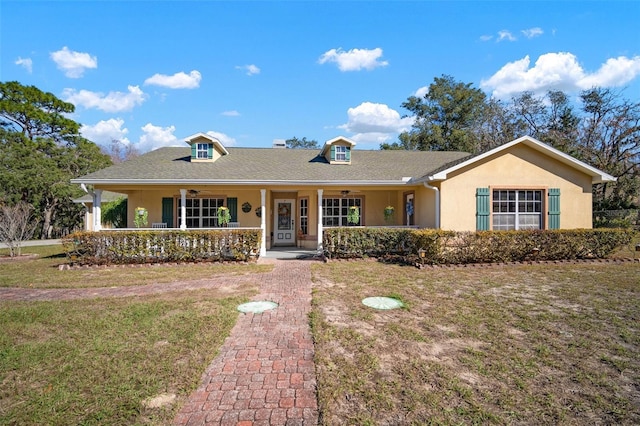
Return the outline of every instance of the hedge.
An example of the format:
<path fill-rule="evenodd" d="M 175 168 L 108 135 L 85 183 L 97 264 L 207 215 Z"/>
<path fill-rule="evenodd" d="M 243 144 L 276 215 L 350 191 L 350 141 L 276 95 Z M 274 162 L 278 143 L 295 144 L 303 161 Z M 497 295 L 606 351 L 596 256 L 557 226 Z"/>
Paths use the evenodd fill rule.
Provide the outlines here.
<path fill-rule="evenodd" d="M 522 261 L 527 260 L 565 260 L 599 258 L 604 258 L 618 247 L 630 243 L 634 234 L 632 230 L 616 229 L 537 230 L 521 231 L 494 231 L 460 232 L 426 229 L 418 230 L 414 229 L 345 227 L 325 229 L 323 237 L 323 245 L 326 257 L 331 258 L 400 257 L 409 262 L 421 261 L 427 264 L 457 264 Z"/>
<path fill-rule="evenodd" d="M 245 261 L 258 257 L 262 232 L 258 229 L 221 229 L 219 230 L 190 230 L 186 231 L 174 230 L 112 231 L 90 232 L 81 232 L 72 234 L 62 240 L 64 249 L 69 259 L 74 263 L 84 265 L 183 262 L 210 262 L 226 260 Z"/>

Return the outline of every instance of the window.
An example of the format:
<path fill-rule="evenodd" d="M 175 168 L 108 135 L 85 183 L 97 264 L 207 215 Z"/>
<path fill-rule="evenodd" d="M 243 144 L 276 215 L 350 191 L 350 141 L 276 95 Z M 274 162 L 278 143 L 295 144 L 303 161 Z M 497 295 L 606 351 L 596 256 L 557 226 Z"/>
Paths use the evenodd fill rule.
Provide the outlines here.
<path fill-rule="evenodd" d="M 208 143 L 197 143 L 196 152 L 196 158 L 199 159 L 208 159 L 209 145 Z"/>
<path fill-rule="evenodd" d="M 363 203 L 361 198 L 324 198 L 322 202 L 323 218 L 323 226 L 348 226 L 347 218 L 349 207 L 354 206 L 358 207 L 360 210 L 360 220 L 355 225 L 362 225 L 362 207 Z"/>
<path fill-rule="evenodd" d="M 345 146 L 340 145 L 336 145 L 335 150 L 335 161 L 347 162 L 347 147 Z"/>
<path fill-rule="evenodd" d="M 542 190 L 493 190 L 492 200 L 493 206 L 492 224 L 494 230 L 523 230 L 542 229 Z"/>
<path fill-rule="evenodd" d="M 224 198 L 187 198 L 185 206 L 186 208 L 186 224 L 187 228 L 203 228 L 218 227 L 218 222 L 217 213 L 218 207 L 224 206 Z M 181 221 L 181 199 L 178 199 L 178 217 L 180 223 Z"/>
<path fill-rule="evenodd" d="M 302 198 L 299 200 L 300 204 L 300 208 L 299 212 L 300 216 L 300 229 L 303 235 L 308 235 L 308 198 Z"/>

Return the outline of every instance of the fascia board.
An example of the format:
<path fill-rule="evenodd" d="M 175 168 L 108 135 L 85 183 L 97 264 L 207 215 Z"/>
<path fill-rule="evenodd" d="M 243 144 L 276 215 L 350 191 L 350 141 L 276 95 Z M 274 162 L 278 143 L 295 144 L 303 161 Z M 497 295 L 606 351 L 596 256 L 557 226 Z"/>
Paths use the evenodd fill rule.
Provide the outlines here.
<path fill-rule="evenodd" d="M 183 179 L 179 180 L 171 179 L 138 180 L 126 179 L 72 179 L 70 182 L 74 184 L 86 184 L 99 185 L 118 184 L 139 185 L 143 186 L 150 185 L 218 185 L 241 186 L 245 185 L 282 186 L 292 185 L 303 186 L 373 186 L 394 186 L 401 185 L 406 186 L 414 183 L 403 180 L 358 181 L 353 181 L 349 180 L 343 181 L 309 181 L 287 180 L 272 180 L 268 181 L 246 180 L 218 180 L 196 179 Z"/>

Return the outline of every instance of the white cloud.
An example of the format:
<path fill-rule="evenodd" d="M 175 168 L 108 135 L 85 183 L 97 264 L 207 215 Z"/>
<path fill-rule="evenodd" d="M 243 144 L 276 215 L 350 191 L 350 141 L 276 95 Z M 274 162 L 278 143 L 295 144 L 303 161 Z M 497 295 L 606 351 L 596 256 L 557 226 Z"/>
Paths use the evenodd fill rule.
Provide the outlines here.
<path fill-rule="evenodd" d="M 364 102 L 354 108 L 349 108 L 347 112 L 348 118 L 348 123 L 338 127 L 355 134 L 352 138 L 357 141 L 382 143 L 398 135 L 397 134 L 410 128 L 414 121 L 414 117 L 409 117 L 401 118 L 400 114 L 396 111 L 383 104 L 368 102 Z"/>
<path fill-rule="evenodd" d="M 237 69 L 242 70 L 246 70 L 246 75 L 252 76 L 260 73 L 260 68 L 255 65 L 251 64 L 250 65 L 238 66 L 234 67 Z"/>
<path fill-rule="evenodd" d="M 480 35 L 480 40 L 484 42 L 490 41 L 493 37 L 492 35 L 482 35 L 481 37 Z"/>
<path fill-rule="evenodd" d="M 184 141 L 180 140 L 173 134 L 175 131 L 175 126 L 163 127 L 154 125 L 150 123 L 148 123 L 140 129 L 144 132 L 139 141 L 136 147 L 140 152 L 145 152 L 157 149 L 163 147 L 168 147 L 175 146 L 182 147 L 186 146 Z"/>
<path fill-rule="evenodd" d="M 32 68 L 33 62 L 32 64 L 32 59 L 28 58 L 24 58 L 18 57 L 18 58 L 15 62 L 15 64 L 23 67 L 30 75 L 32 72 Z"/>
<path fill-rule="evenodd" d="M 427 86 L 423 86 L 416 90 L 415 94 L 413 95 L 419 98 L 423 98 L 429 91 L 429 87 Z"/>
<path fill-rule="evenodd" d="M 332 49 L 324 53 L 317 61 L 321 64 L 332 62 L 336 63 L 341 71 L 358 71 L 362 69 L 371 70 L 378 67 L 388 66 L 388 61 L 379 61 L 384 52 L 381 48 L 369 49 L 352 49 L 348 51 L 345 51 L 340 48 L 337 49 Z"/>
<path fill-rule="evenodd" d="M 67 102 L 70 102 L 77 106 L 82 106 L 86 108 L 95 108 L 110 113 L 128 111 L 141 104 L 146 100 L 146 96 L 138 86 L 128 86 L 128 93 L 118 92 L 110 92 L 106 95 L 99 92 L 93 92 L 85 90 L 76 91 L 75 89 L 66 88 L 63 92 L 63 96 Z"/>
<path fill-rule="evenodd" d="M 240 113 L 238 111 L 234 110 L 229 110 L 231 111 L 225 111 L 221 113 L 221 115 L 231 117 L 235 117 L 240 116 Z"/>
<path fill-rule="evenodd" d="M 531 68 L 530 59 L 528 55 L 522 59 L 508 63 L 487 80 L 482 80 L 481 85 L 483 89 L 492 91 L 493 96 L 503 99 L 524 91 L 529 91 L 541 93 L 551 90 L 561 90 L 571 92 L 590 88 L 594 86 L 608 87 L 615 86 L 622 86 L 640 75 L 640 56 L 629 58 L 623 56 L 607 60 L 598 71 L 590 74 L 585 71 L 579 63 L 575 55 L 567 52 L 542 54 Z"/>
<path fill-rule="evenodd" d="M 516 41 L 516 37 L 514 37 L 510 31 L 506 30 L 502 30 L 498 32 L 498 37 L 496 41 L 499 42 L 504 40 L 511 41 Z"/>
<path fill-rule="evenodd" d="M 85 70 L 97 68 L 97 57 L 91 55 L 86 53 L 71 51 L 65 45 L 61 50 L 50 53 L 51 59 L 56 63 L 58 68 L 64 71 L 65 75 L 70 78 L 79 78 L 83 76 Z"/>
<path fill-rule="evenodd" d="M 198 88 L 202 78 L 200 71 L 194 70 L 188 74 L 181 72 L 171 75 L 156 74 L 151 77 L 147 78 L 144 82 L 145 85 L 155 85 L 175 89 L 191 89 Z"/>
<path fill-rule="evenodd" d="M 529 39 L 540 36 L 544 33 L 542 29 L 538 27 L 534 27 L 532 28 L 526 29 L 521 31 L 524 36 Z"/>
<path fill-rule="evenodd" d="M 234 138 L 227 135 L 223 133 L 214 131 L 207 131 L 206 134 L 211 136 L 219 140 L 225 147 L 234 146 L 235 146 L 237 142 Z"/>
<path fill-rule="evenodd" d="M 118 140 L 124 144 L 129 144 L 130 142 L 126 136 L 129 131 L 125 128 L 121 127 L 124 125 L 124 120 L 120 119 L 113 119 L 99 121 L 94 125 L 81 125 L 80 132 L 83 137 L 96 143 L 103 146 L 109 146 L 112 140 Z"/>
<path fill-rule="evenodd" d="M 599 70 L 592 74 L 586 75 L 579 83 L 580 89 L 588 89 L 597 86 L 605 87 L 620 86 L 624 85 L 640 75 L 640 56 L 636 56 L 632 58 L 621 56 L 617 58 L 610 58 L 601 66 Z"/>

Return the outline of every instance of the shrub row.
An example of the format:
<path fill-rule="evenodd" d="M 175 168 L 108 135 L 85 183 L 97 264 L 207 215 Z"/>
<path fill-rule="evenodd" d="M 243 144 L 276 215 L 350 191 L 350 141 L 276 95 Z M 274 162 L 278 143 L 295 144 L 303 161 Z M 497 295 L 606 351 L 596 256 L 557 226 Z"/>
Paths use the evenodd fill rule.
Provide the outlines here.
<path fill-rule="evenodd" d="M 68 257 L 74 263 L 86 265 L 147 263 L 182 262 L 206 261 L 211 262 L 225 260 L 245 261 L 257 257 L 260 247 L 261 231 L 257 229 L 223 229 L 219 230 L 191 230 L 187 231 L 173 230 L 117 231 L 86 232 L 74 233 L 63 239 L 62 243 Z"/>
<path fill-rule="evenodd" d="M 409 263 L 421 261 L 427 264 L 456 264 L 521 261 L 526 260 L 564 260 L 598 258 L 603 258 L 622 245 L 629 244 L 633 236 L 633 231 L 621 229 L 536 230 L 532 231 L 496 231 L 458 232 L 426 229 L 422 230 L 409 229 L 345 227 L 326 229 L 323 236 L 323 247 L 328 258 L 350 258 L 399 256 Z"/>

